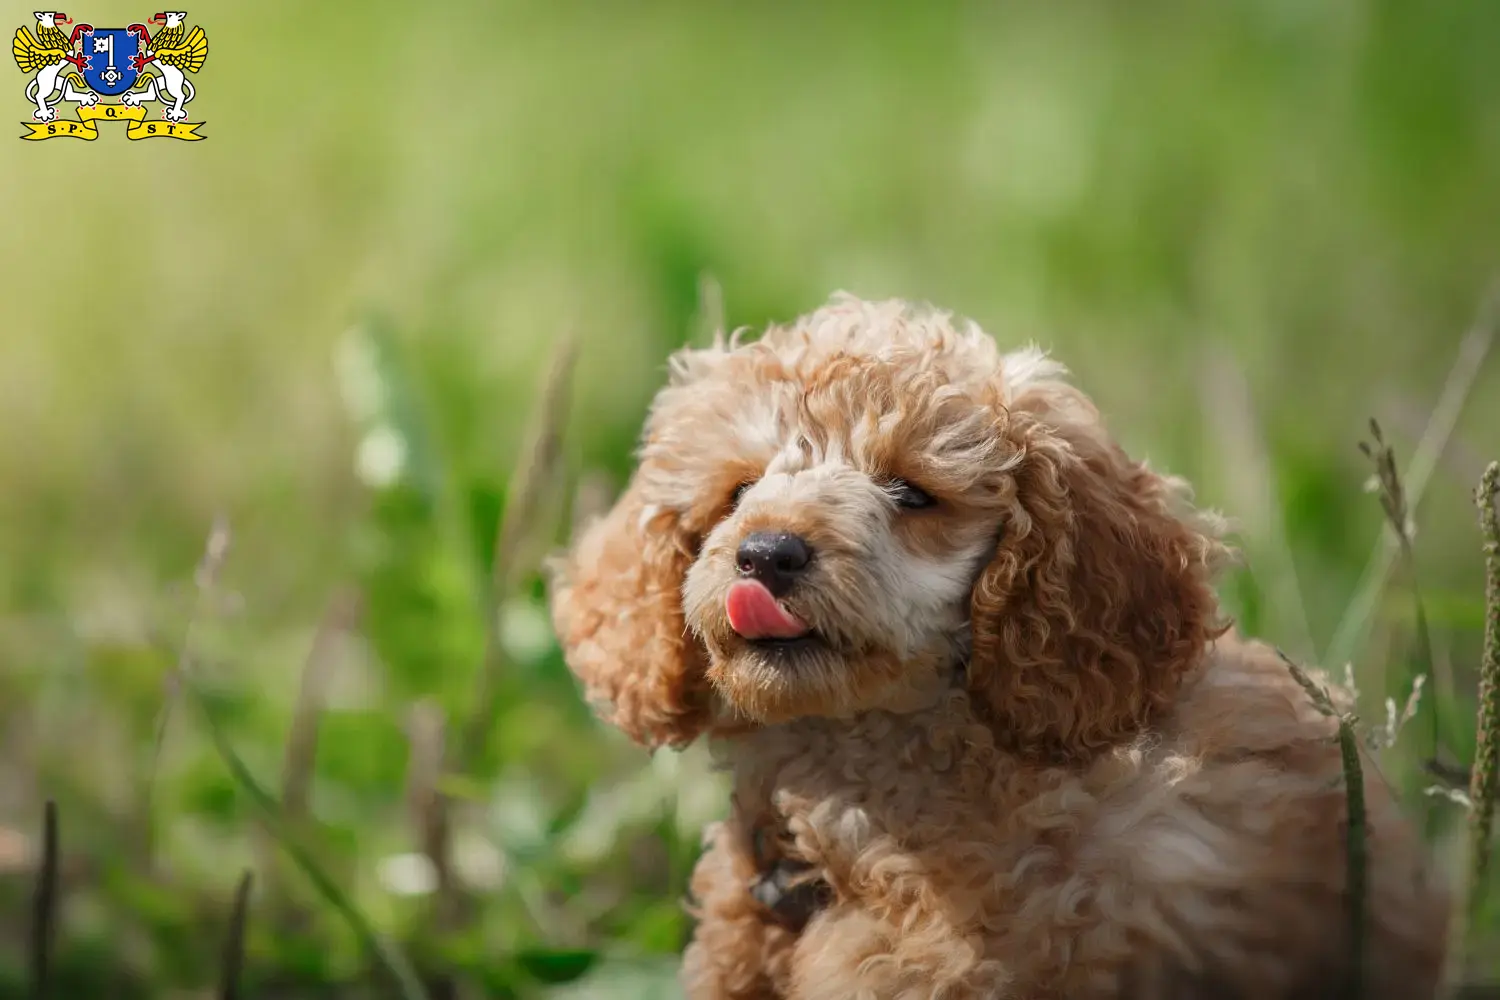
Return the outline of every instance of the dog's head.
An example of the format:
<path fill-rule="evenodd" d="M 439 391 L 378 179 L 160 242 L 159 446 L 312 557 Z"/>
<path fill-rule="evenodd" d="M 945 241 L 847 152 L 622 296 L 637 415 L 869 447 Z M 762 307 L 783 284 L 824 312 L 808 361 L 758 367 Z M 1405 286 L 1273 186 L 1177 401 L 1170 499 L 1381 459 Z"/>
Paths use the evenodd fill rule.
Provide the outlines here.
<path fill-rule="evenodd" d="M 731 342 L 675 355 L 671 381 L 652 404 L 636 476 L 609 515 L 587 530 L 559 569 L 553 613 L 569 664 L 622 729 L 645 744 L 686 743 L 708 727 L 735 720 L 765 723 L 923 704 L 944 683 L 967 684 L 1004 744 L 1024 753 L 1083 757 L 1135 732 L 1165 703 L 1218 628 L 1210 576 L 1225 551 L 1214 519 L 1191 510 L 1183 486 L 1129 460 L 1107 436 L 1089 400 L 1062 380 L 1062 369 L 1031 348 L 1003 356 L 977 327 L 897 302 L 871 304 L 845 297 L 748 345 Z"/>

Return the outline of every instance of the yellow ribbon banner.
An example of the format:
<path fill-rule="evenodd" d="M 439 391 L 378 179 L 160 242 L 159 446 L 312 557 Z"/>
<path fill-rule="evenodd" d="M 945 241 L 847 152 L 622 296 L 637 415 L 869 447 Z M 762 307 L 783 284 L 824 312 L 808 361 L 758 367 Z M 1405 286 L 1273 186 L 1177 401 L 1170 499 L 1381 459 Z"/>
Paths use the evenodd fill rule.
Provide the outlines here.
<path fill-rule="evenodd" d="M 78 119 L 60 119 L 45 123 L 22 122 L 31 132 L 20 137 L 25 140 L 43 140 L 62 137 L 68 137 L 91 141 L 98 138 L 97 121 L 127 121 L 126 136 L 130 141 L 158 137 L 186 140 L 200 140 L 206 138 L 195 131 L 206 123 L 175 123 L 167 121 L 145 121 L 146 111 L 145 107 L 117 104 L 98 104 L 78 109 Z"/>

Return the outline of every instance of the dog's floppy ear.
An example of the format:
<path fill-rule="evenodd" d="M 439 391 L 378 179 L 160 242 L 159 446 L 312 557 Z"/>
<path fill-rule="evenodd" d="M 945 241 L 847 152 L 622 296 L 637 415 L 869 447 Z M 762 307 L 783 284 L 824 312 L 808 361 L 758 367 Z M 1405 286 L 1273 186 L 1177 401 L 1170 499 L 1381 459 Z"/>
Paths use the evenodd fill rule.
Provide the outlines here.
<path fill-rule="evenodd" d="M 1060 760 L 1082 760 L 1141 731 L 1156 710 L 1169 704 L 1183 673 L 1199 659 L 1208 643 L 1222 632 L 1210 577 L 1227 550 L 1219 541 L 1216 520 L 1190 510 L 1183 485 L 1132 461 L 1105 435 L 1091 406 L 1072 388 L 1052 381 L 1023 393 L 1009 407 L 1006 434 L 1015 446 L 1014 493 L 995 555 L 974 587 L 971 610 L 972 638 L 969 684 L 996 726 L 997 738 L 1015 751 Z"/>
<path fill-rule="evenodd" d="M 711 347 L 679 349 L 670 359 L 670 382 L 655 397 L 643 432 L 639 463 L 624 493 L 605 516 L 582 530 L 565 556 L 552 564 L 551 615 L 568 665 L 601 715 L 636 741 L 649 747 L 687 745 L 712 723 L 717 703 L 706 674 L 708 654 L 684 621 L 682 594 L 684 579 L 717 512 L 717 503 L 704 504 L 688 486 L 703 480 L 703 464 L 715 465 L 718 459 L 696 447 L 693 428 L 700 425 L 701 395 L 694 386 L 726 359 L 734 343 L 718 333 Z"/>
<path fill-rule="evenodd" d="M 554 624 L 569 668 L 577 675 L 600 714 L 638 742 L 651 747 L 689 744 L 706 724 L 712 707 L 702 648 L 683 623 L 681 587 L 698 542 L 671 512 L 644 503 L 641 471 L 607 515 L 585 529 L 566 557 L 554 566 L 551 604 Z"/>

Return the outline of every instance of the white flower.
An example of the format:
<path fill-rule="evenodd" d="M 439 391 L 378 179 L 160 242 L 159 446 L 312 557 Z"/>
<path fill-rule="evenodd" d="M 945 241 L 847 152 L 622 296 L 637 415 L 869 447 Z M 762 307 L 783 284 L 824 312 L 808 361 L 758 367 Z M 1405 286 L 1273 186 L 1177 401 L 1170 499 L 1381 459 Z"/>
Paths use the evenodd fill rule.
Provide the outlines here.
<path fill-rule="evenodd" d="M 377 879 L 386 890 L 394 895 L 407 896 L 427 895 L 435 891 L 437 884 L 437 874 L 431 861 L 425 854 L 410 852 L 385 857 L 377 864 Z"/>
<path fill-rule="evenodd" d="M 555 645 L 554 634 L 546 610 L 536 602 L 524 599 L 505 602 L 500 609 L 500 633 L 506 654 L 514 661 L 527 664 L 537 662 L 549 653 Z"/>
<path fill-rule="evenodd" d="M 356 453 L 356 472 L 361 481 L 372 488 L 384 488 L 392 485 L 400 479 L 407 463 L 407 446 L 405 440 L 396 429 L 386 424 L 380 424 L 370 430 L 362 439 Z"/>

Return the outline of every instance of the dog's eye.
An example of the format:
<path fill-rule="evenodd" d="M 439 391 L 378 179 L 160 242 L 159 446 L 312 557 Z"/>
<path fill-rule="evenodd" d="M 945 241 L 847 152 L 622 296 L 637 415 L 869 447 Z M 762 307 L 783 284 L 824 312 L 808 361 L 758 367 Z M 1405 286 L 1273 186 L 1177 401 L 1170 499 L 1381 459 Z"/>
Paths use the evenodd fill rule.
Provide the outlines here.
<path fill-rule="evenodd" d="M 900 507 L 907 509 L 919 509 L 932 506 L 935 502 L 934 498 L 923 490 L 903 480 L 893 479 L 886 484 L 886 490 Z"/>
<path fill-rule="evenodd" d="M 730 504 L 731 509 L 738 506 L 743 496 L 751 487 L 756 484 L 752 481 L 747 481 L 740 484 L 736 487 L 731 495 Z"/>

